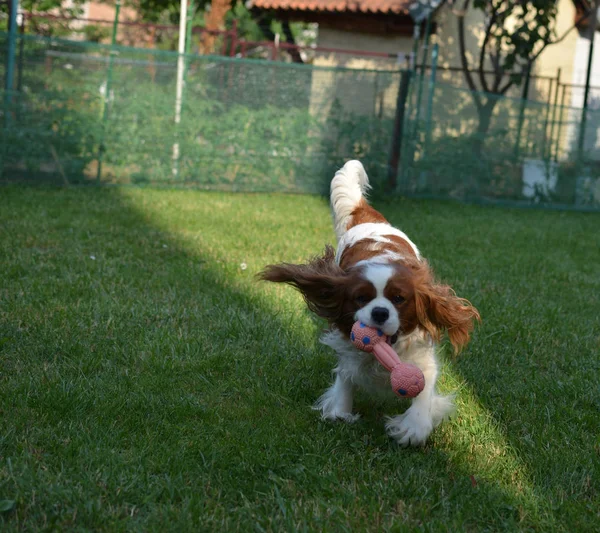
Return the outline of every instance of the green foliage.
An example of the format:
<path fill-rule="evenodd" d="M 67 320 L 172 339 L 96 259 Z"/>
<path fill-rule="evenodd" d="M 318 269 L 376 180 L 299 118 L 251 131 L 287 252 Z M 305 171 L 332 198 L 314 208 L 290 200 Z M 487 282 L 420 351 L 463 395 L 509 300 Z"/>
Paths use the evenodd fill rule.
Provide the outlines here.
<path fill-rule="evenodd" d="M 490 199 L 495 197 L 518 200 L 522 198 L 522 190 L 521 161 L 514 158 L 514 145 L 505 133 L 496 131 L 486 136 L 485 141 L 487 145 L 494 146 L 494 150 L 485 150 L 478 154 L 475 148 L 479 139 L 477 134 L 456 136 L 448 135 L 437 137 L 427 145 L 423 138 L 414 146 L 420 156 L 407 173 L 403 185 L 405 192 L 457 198 L 486 198 Z"/>
<path fill-rule="evenodd" d="M 385 117 L 367 116 L 363 113 L 345 111 L 342 103 L 336 99 L 330 113 L 330 117 L 325 126 L 323 136 L 323 145 L 325 153 L 329 155 L 330 163 L 326 171 L 331 176 L 339 167 L 339 161 L 351 158 L 361 160 L 369 172 L 370 180 L 375 186 L 375 194 L 383 194 L 388 193 L 385 181 L 387 176 L 389 152 L 391 144 L 391 134 L 393 130 L 393 119 Z"/>
<path fill-rule="evenodd" d="M 242 188 L 246 190 L 296 190 L 320 192 L 321 173 L 317 173 L 297 183 L 296 178 L 305 164 L 309 166 L 320 158 L 319 154 L 310 153 L 315 141 L 309 135 L 319 130 L 317 122 L 306 109 L 295 107 L 284 108 L 267 104 L 256 109 L 218 99 L 196 97 L 191 86 L 182 110 L 182 121 L 178 127 L 173 120 L 174 106 L 172 85 L 135 84 L 129 87 L 124 82 L 117 92 L 107 127 L 106 154 L 107 173 L 113 172 L 115 178 L 129 180 L 128 175 L 121 172 L 134 172 L 134 181 L 164 182 L 172 180 L 172 145 L 179 141 L 181 154 L 179 181 L 218 188 Z M 156 109 L 165 110 L 157 114 Z"/>
<path fill-rule="evenodd" d="M 263 41 L 267 39 L 257 24 L 255 16 L 251 13 L 245 3 L 239 0 L 232 0 L 231 9 L 227 12 L 225 20 L 225 29 L 232 29 L 235 21 L 239 37 L 248 41 Z M 139 10 L 142 20 L 165 24 L 179 24 L 180 2 L 176 0 L 134 0 L 131 5 Z M 193 26 L 204 27 L 205 11 L 211 0 L 200 0 L 194 2 L 194 12 L 192 20 Z M 308 25 L 299 21 L 289 24 L 295 37 L 301 36 Z M 269 26 L 274 33 L 282 34 L 281 22 L 274 19 L 269 22 Z M 176 49 L 176 38 L 172 38 L 168 43 L 162 43 L 161 49 Z"/>
<path fill-rule="evenodd" d="M 87 0 L 74 0 L 70 2 L 64 2 L 61 0 L 23 0 L 19 2 L 21 11 L 40 13 L 46 13 L 50 12 L 54 15 L 58 15 L 64 17 L 79 17 L 83 15 L 83 6 Z M 67 21 L 34 18 L 27 21 L 27 32 L 38 35 L 60 37 L 69 35 L 73 32 L 68 26 Z M 0 3 L 0 11 L 7 9 L 5 4 Z"/>
<path fill-rule="evenodd" d="M 555 26 L 557 9 L 555 0 L 529 0 L 525 2 L 516 2 L 509 0 L 474 0 L 473 6 L 483 12 L 485 16 L 485 30 L 489 37 L 486 41 L 486 54 L 496 54 L 500 57 L 499 66 L 505 71 L 509 72 L 516 68 L 525 66 L 545 47 L 550 44 L 556 36 Z"/>
<path fill-rule="evenodd" d="M 233 26 L 234 20 L 237 25 L 238 31 L 241 38 L 250 41 L 261 41 L 265 40 L 265 37 L 258 25 L 255 18 L 243 2 L 237 1 L 233 5 L 231 10 L 226 14 L 226 27 L 230 30 Z"/>
<path fill-rule="evenodd" d="M 24 170 L 33 175 L 49 172 L 56 175 L 65 172 L 74 181 L 82 180 L 84 168 L 97 156 L 96 148 L 99 130 L 98 118 L 99 112 L 99 101 L 86 95 L 52 89 L 42 94 L 35 94 L 19 97 L 15 103 L 15 120 L 19 126 L 10 128 L 0 133 L 3 144 L 8 148 L 4 168 L 6 172 Z M 77 98 L 79 106 L 74 107 L 71 98 Z M 56 160 L 57 155 L 61 160 Z"/>
<path fill-rule="evenodd" d="M 173 0 L 129 0 L 129 2 L 125 4 L 133 7 L 140 13 L 142 20 L 149 22 L 179 24 L 180 2 Z M 194 0 L 194 8 L 195 12 L 202 10 L 210 3 L 210 0 Z"/>
<path fill-rule="evenodd" d="M 99 158 L 102 162 L 101 183 L 127 183 L 176 184 L 223 190 L 326 193 L 329 179 L 345 159 L 358 158 L 366 164 L 377 194 L 386 194 L 395 110 L 388 105 L 397 95 L 399 74 L 339 69 L 320 69 L 290 64 L 205 57 L 187 59 L 181 122 L 175 125 L 176 54 L 119 47 L 112 61 L 112 86 L 106 96 L 109 63 L 108 46 L 25 37 L 23 51 L 22 94 L 13 100 L 10 128 L 0 129 L 0 145 L 8 148 L 2 162 L 4 175 L 11 179 L 62 180 L 63 172 L 71 183 L 96 179 Z M 482 95 L 497 102 L 485 135 L 477 130 L 477 110 L 468 91 L 440 83 L 435 86 L 431 109 L 423 109 L 419 125 L 407 114 L 402 142 L 401 173 L 398 182 L 401 192 L 478 199 L 507 200 L 532 203 L 534 199 L 523 196 L 522 166 L 525 158 L 547 161 L 554 147 L 548 139 L 543 106 L 530 103 L 523 109 L 519 100 Z M 598 197 L 585 192 L 597 182 L 588 180 L 582 192 L 562 177 L 555 197 L 542 200 L 578 206 L 598 207 Z M 521 120 L 521 144 L 515 148 Z M 180 154 L 177 161 L 172 160 L 176 145 Z M 108 118 L 102 120 L 106 102 Z"/>
<path fill-rule="evenodd" d="M 14 509 L 15 503 L 13 500 L 0 500 L 0 513 L 5 513 L 10 511 Z"/>
<path fill-rule="evenodd" d="M 86 81 L 82 81 L 73 66 L 74 58 L 70 55 L 79 49 L 79 45 L 65 45 L 55 48 L 59 55 L 49 55 L 45 44 L 33 40 L 24 43 L 22 60 L 23 64 L 45 65 L 44 68 L 27 69 L 23 74 L 23 91 L 13 97 L 9 111 L 11 118 L 10 127 L 0 130 L 0 142 L 7 149 L 3 163 L 4 171 L 24 176 L 57 177 L 64 173 L 74 182 L 84 179 L 84 169 L 96 157 L 101 128 L 100 121 L 102 99 L 99 91 L 103 77 L 90 68 Z"/>
<path fill-rule="evenodd" d="M 94 42 L 101 42 L 107 40 L 111 34 L 111 28 L 104 26 L 92 24 L 87 25 L 83 28 L 83 32 L 87 41 Z"/>

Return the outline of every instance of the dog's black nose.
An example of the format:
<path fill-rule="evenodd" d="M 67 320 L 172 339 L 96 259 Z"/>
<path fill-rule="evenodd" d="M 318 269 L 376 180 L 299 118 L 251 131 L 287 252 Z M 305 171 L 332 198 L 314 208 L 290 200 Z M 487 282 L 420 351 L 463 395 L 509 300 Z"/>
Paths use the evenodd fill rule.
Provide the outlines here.
<path fill-rule="evenodd" d="M 380 307 L 375 307 L 372 311 L 371 316 L 372 314 L 372 319 L 378 324 L 383 324 L 389 317 L 389 312 L 386 308 Z"/>

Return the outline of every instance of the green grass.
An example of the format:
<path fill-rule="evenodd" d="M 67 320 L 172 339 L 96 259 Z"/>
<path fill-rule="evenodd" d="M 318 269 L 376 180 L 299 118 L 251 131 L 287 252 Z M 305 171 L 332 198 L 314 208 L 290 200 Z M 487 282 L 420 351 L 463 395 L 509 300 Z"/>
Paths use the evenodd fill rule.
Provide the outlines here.
<path fill-rule="evenodd" d="M 600 394 L 599 390 L 600 304 L 600 215 L 510 210 L 401 199 L 377 206 L 416 241 L 442 278 L 478 307 L 484 320 L 467 351 L 454 360 L 446 346 L 441 389 L 457 392 L 458 416 L 436 430 L 424 449 L 399 449 L 383 431 L 383 415 L 398 413 L 407 406 L 393 401 L 374 404 L 360 394 L 356 406 L 363 418 L 354 425 L 324 423 L 309 407 L 329 384 L 334 357 L 316 341 L 322 324 L 306 312 L 298 295 L 288 288 L 255 283 L 253 276 L 267 261 L 301 261 L 334 240 L 326 201 L 306 196 L 244 195 L 141 189 L 56 189 L 2 188 L 0 196 L 0 499 L 15 502 L 10 511 L 0 513 L 0 530 L 200 531 L 207 530 L 278 531 L 402 531 L 597 530 L 600 517 Z"/>

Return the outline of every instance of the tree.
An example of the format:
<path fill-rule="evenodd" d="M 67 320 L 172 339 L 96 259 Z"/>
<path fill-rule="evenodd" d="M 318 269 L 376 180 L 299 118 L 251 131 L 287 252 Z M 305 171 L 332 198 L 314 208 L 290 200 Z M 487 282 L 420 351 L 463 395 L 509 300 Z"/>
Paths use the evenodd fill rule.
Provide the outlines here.
<path fill-rule="evenodd" d="M 204 18 L 205 22 L 205 28 L 208 30 L 221 30 L 225 29 L 225 24 L 226 16 L 232 5 L 231 0 L 212 0 L 210 4 L 210 9 L 206 13 Z M 207 32 L 202 36 L 202 43 L 203 53 L 208 54 L 214 53 L 214 47 L 216 39 L 216 36 Z"/>
<path fill-rule="evenodd" d="M 269 14 L 259 14 L 249 10 L 241 0 L 194 0 L 195 15 L 193 21 L 194 26 L 202 26 L 211 30 L 231 29 L 234 19 L 237 24 L 238 36 L 252 41 L 269 40 L 275 40 L 276 32 L 283 35 L 287 43 L 296 44 L 295 36 L 306 26 L 301 23 L 292 24 L 286 21 L 279 21 Z M 169 22 L 173 24 L 178 24 L 180 4 L 179 0 L 125 0 L 127 5 L 134 6 L 141 15 L 142 20 L 152 22 Z M 201 50 L 205 53 L 214 53 L 215 37 L 205 32 L 201 40 Z M 300 54 L 292 48 L 289 52 L 294 61 L 302 62 Z"/>
<path fill-rule="evenodd" d="M 51 11 L 55 15 L 67 17 L 74 17 L 81 16 L 83 12 L 83 5 L 86 0 L 73 0 L 67 4 L 60 0 L 20 0 L 19 11 L 29 13 L 33 12 L 42 13 Z M 28 24 L 33 32 L 37 34 L 51 36 L 60 36 L 69 34 L 73 31 L 69 28 L 68 21 L 37 19 L 33 18 Z M 5 13 L 8 15 L 5 20 L 0 19 L 0 31 L 8 29 L 8 22 L 10 18 L 10 2 L 0 2 L 0 13 Z"/>
<path fill-rule="evenodd" d="M 579 17 L 572 28 L 560 37 L 556 37 L 556 0 L 460 0 L 456 4 L 460 8 L 456 12 L 458 27 L 459 53 L 466 82 L 471 91 L 479 116 L 477 150 L 481 148 L 481 141 L 488 130 L 494 109 L 501 96 L 507 93 L 510 88 L 520 84 L 532 67 L 533 63 L 546 48 L 561 41 L 567 34 L 587 17 L 591 10 L 589 5 L 585 13 Z M 469 9 L 479 10 L 483 14 L 484 22 L 482 40 L 478 56 L 469 61 L 466 43 L 466 34 L 465 15 Z M 480 93 L 491 93 L 491 97 Z"/>

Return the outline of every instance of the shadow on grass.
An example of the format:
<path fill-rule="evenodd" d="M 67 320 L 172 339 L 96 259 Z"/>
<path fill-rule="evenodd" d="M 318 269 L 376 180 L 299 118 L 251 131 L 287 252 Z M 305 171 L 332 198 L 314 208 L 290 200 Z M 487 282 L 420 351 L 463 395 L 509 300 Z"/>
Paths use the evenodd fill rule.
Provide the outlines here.
<path fill-rule="evenodd" d="M 476 333 L 467 353 L 452 361 L 451 370 L 462 387 L 459 400 L 469 397 L 487 414 L 495 431 L 503 436 L 484 456 L 513 454 L 522 476 L 514 480 L 514 489 L 519 493 L 524 479 L 542 506 L 551 506 L 560 523 L 582 530 L 593 529 L 600 516 L 599 491 L 592 481 L 599 475 L 597 415 L 600 397 L 597 378 L 599 369 L 597 332 L 600 327 L 600 303 L 595 296 L 600 288 L 600 237 L 597 231 L 599 214 L 547 212 L 458 206 L 456 212 L 448 203 L 420 201 L 409 204 L 410 209 L 419 211 L 419 222 L 410 232 L 445 280 L 473 301 L 482 312 L 483 324 Z M 406 217 L 394 204 L 383 203 L 378 206 L 391 222 L 401 227 Z M 467 405 L 460 408 L 462 424 L 479 425 Z M 482 466 L 472 452 L 465 451 L 464 461 L 471 463 L 474 474 Z M 479 446 L 491 446 L 480 439 Z M 506 446 L 497 446 L 503 439 Z"/>
<path fill-rule="evenodd" d="M 508 414 L 497 408 L 488 388 L 464 384 L 460 397 L 463 411 L 458 420 L 439 429 L 425 450 L 400 450 L 384 435 L 382 415 L 399 408 L 393 402 L 374 407 L 359 397 L 358 407 L 365 417 L 353 426 L 323 423 L 309 407 L 329 383 L 333 357 L 315 342 L 320 326 L 307 315 L 296 294 L 256 284 L 250 278 L 263 262 L 279 259 L 281 236 L 304 230 L 282 224 L 274 235 L 269 206 L 285 201 L 304 210 L 303 202 L 316 200 L 232 196 L 179 191 L 7 189 L 4 228 L 1 334 L 2 461 L 0 473 L 0 498 L 16 499 L 16 511 L 0 518 L 8 528 L 80 527 L 116 530 L 133 528 L 183 530 L 201 527 L 252 530 L 370 530 L 427 527 L 434 529 L 552 527 L 559 520 L 523 458 L 523 443 L 510 437 Z M 255 266 L 240 270 L 239 248 L 247 248 Z M 230 222 L 242 205 L 244 226 Z M 460 363 L 457 368 L 465 379 L 472 363 Z M 462 385 L 451 371 L 444 386 Z M 261 210 L 262 216 L 250 217 L 254 209 Z"/>

